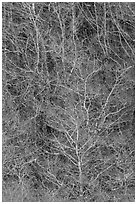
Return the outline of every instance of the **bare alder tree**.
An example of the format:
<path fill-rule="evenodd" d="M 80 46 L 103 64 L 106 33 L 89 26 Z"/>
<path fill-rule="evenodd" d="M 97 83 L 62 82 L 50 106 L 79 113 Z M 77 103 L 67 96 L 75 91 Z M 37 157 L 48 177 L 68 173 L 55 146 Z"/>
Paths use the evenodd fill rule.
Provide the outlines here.
<path fill-rule="evenodd" d="M 10 202 L 73 202 L 133 202 L 135 198 L 135 78 L 135 3 L 130 2 L 43 2 L 4 2 L 2 6 L 2 80 L 3 90 L 2 94 L 3 104 L 2 110 L 3 140 L 2 149 L 3 159 L 2 163 L 3 193 L 3 201 Z"/>

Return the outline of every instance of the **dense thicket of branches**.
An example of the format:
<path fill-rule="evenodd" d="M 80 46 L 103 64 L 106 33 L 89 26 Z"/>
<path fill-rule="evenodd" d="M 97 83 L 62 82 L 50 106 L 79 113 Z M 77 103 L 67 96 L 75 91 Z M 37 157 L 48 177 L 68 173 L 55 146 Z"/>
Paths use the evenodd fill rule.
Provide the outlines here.
<path fill-rule="evenodd" d="M 79 2 L 71 3 L 42 3 L 12 2 L 2 4 L 2 17 L 3 23 L 2 32 L 3 42 L 2 46 L 3 60 L 3 123 L 3 201 L 31 201 L 76 201 L 105 202 L 134 201 L 135 191 L 134 166 L 135 154 L 135 103 L 134 99 L 135 89 L 135 60 L 135 7 L 134 3 L 111 3 Z"/>

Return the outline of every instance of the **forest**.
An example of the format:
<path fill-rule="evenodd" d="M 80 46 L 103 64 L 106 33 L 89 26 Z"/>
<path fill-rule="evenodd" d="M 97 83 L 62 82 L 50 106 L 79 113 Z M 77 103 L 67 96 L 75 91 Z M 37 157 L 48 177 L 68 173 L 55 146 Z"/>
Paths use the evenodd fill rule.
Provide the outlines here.
<path fill-rule="evenodd" d="M 2 9 L 2 198 L 3 202 L 135 202 L 135 197 L 135 2 L 24 2 L 2 2 Z"/>

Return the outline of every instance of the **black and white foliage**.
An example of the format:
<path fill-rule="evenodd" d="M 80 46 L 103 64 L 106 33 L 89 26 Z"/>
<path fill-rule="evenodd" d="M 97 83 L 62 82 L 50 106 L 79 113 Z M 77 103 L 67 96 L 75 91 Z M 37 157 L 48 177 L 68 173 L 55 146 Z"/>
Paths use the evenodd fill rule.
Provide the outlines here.
<path fill-rule="evenodd" d="M 135 3 L 123 2 L 46 2 L 4 2 L 2 6 L 2 26 L 3 82 L 3 165 L 3 201 L 12 202 L 54 202 L 60 201 L 69 202 L 123 202 L 134 201 L 135 193 L 135 90 L 135 60 Z"/>

